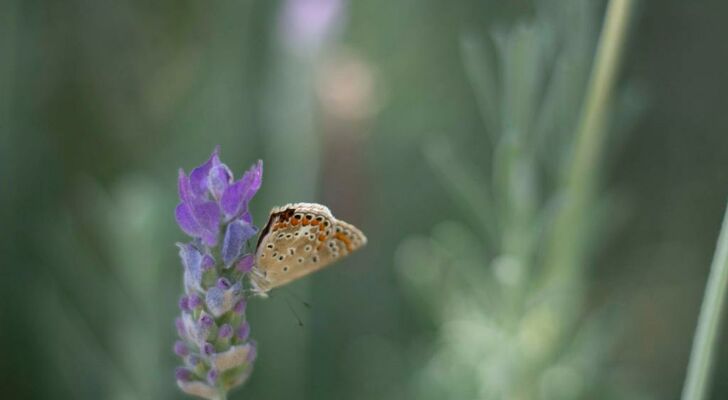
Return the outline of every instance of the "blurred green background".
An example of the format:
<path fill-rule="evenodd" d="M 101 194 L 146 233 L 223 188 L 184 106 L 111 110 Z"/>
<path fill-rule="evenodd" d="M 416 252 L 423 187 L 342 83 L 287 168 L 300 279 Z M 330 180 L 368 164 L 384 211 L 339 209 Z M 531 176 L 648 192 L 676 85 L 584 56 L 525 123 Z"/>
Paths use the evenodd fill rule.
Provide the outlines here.
<path fill-rule="evenodd" d="M 728 191 L 728 47 L 725 2 L 642 1 L 634 11 L 607 131 L 590 207 L 577 228 L 590 238 L 571 243 L 578 268 L 545 313 L 529 314 L 541 305 L 538 280 L 541 255 L 537 229 L 549 230 L 549 210 L 558 206 L 558 170 L 568 157 L 605 8 L 604 1 L 339 1 L 335 0 L 215 1 L 3 0 L 0 4 L 0 383 L 3 398 L 145 399 L 184 398 L 174 385 L 173 323 L 183 278 L 174 242 L 187 239 L 174 223 L 177 168 L 198 166 L 219 143 L 223 159 L 238 175 L 259 157 L 265 161 L 264 184 L 251 209 L 259 227 L 273 205 L 309 200 L 327 204 L 337 216 L 361 227 L 370 239 L 366 248 L 348 259 L 249 306 L 253 337 L 259 341 L 259 355 L 252 378 L 232 399 L 607 398 L 678 398 L 681 389 L 701 298 Z M 719 355 L 712 399 L 728 398 L 728 346 Z M 541 355 L 537 344 L 551 334 L 560 345 Z M 305 323 L 299 328 L 288 301 Z M 481 195 L 496 205 L 478 204 Z"/>

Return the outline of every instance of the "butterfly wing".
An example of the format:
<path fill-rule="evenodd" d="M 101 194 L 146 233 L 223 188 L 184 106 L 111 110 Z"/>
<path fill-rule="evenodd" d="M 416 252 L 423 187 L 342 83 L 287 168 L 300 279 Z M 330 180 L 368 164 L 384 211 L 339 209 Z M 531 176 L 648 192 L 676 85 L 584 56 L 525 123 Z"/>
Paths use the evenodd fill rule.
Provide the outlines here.
<path fill-rule="evenodd" d="M 350 224 L 335 219 L 327 207 L 313 203 L 298 203 L 275 208 L 271 212 L 268 223 L 261 233 L 256 250 L 256 263 L 251 275 L 253 285 L 256 291 L 262 294 L 273 288 L 281 286 L 325 267 L 363 246 L 366 242 L 366 238 L 360 230 Z"/>

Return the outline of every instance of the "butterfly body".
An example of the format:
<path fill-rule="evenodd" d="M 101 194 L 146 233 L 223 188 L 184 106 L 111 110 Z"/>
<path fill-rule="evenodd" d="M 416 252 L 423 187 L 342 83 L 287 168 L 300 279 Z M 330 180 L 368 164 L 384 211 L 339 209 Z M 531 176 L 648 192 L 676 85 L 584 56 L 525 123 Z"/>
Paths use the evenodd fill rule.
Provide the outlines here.
<path fill-rule="evenodd" d="M 256 249 L 255 264 L 251 272 L 251 281 L 255 292 L 261 295 L 276 287 L 281 286 L 321 269 L 342 258 L 366 244 L 367 239 L 359 229 L 350 224 L 336 219 L 327 207 L 314 203 L 296 203 L 274 208 L 271 212 L 268 222 L 261 232 Z"/>

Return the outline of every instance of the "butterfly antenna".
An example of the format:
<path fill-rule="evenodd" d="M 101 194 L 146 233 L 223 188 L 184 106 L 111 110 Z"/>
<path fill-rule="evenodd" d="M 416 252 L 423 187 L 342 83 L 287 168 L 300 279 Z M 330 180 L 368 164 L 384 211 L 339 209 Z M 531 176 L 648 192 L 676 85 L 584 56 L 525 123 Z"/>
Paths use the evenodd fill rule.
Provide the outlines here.
<path fill-rule="evenodd" d="M 311 309 L 311 304 L 308 302 L 302 299 L 302 297 L 297 294 L 293 291 L 287 288 L 281 288 L 284 289 L 286 293 L 293 297 L 307 308 Z"/>
<path fill-rule="evenodd" d="M 304 325 L 301 319 L 289 302 L 288 299 L 284 299 L 289 309 L 293 314 L 297 320 L 299 327 L 303 327 Z"/>

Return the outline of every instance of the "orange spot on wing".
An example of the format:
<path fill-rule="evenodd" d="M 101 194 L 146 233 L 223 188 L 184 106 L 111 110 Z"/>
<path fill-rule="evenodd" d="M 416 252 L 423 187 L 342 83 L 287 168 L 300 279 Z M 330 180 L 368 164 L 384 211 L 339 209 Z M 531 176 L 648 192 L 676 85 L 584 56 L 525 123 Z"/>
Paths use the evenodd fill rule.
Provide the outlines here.
<path fill-rule="evenodd" d="M 305 219 L 302 221 L 302 225 L 305 226 L 309 225 L 310 223 L 311 222 L 307 219 Z"/>
<path fill-rule="evenodd" d="M 324 235 L 319 235 L 318 238 L 319 241 L 324 241 L 326 238 L 326 236 Z"/>
<path fill-rule="evenodd" d="M 298 225 L 299 221 L 298 220 L 294 218 L 295 219 L 293 219 L 290 221 L 291 225 L 295 226 Z"/>
<path fill-rule="evenodd" d="M 317 220 L 312 220 L 310 224 L 314 226 L 319 225 L 320 222 Z"/>
<path fill-rule="evenodd" d="M 348 251 L 350 252 L 352 251 L 352 247 L 351 242 L 347 236 L 342 232 L 337 232 L 334 237 L 344 243 Z"/>

